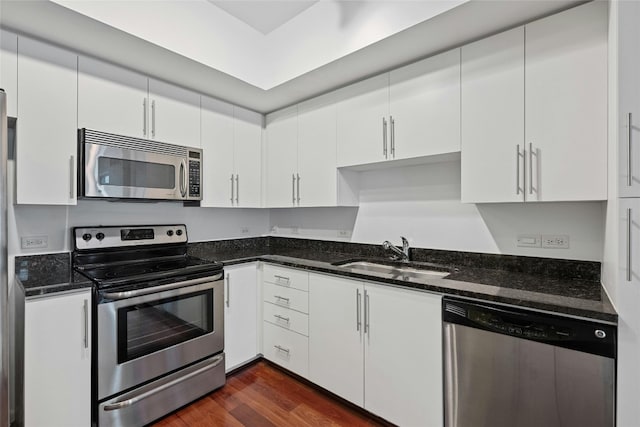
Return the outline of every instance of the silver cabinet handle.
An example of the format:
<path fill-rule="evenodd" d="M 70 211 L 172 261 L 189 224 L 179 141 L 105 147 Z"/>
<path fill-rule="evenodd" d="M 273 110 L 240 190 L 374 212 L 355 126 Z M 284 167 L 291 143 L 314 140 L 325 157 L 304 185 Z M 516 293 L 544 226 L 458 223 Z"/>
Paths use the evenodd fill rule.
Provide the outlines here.
<path fill-rule="evenodd" d="M 156 115 L 155 100 L 152 100 L 151 105 L 151 132 L 152 138 L 155 138 L 156 122 L 156 118 L 155 120 Z"/>
<path fill-rule="evenodd" d="M 85 298 L 83 306 L 84 324 L 84 348 L 87 349 L 89 348 L 89 319 L 88 300 L 86 299 Z"/>
<path fill-rule="evenodd" d="M 231 206 L 233 206 L 233 196 L 235 192 L 234 193 L 233 178 L 233 174 L 231 174 Z"/>
<path fill-rule="evenodd" d="M 225 282 L 226 280 L 226 297 L 225 302 L 227 307 L 231 306 L 230 305 L 230 276 L 228 272 L 226 275 Z"/>
<path fill-rule="evenodd" d="M 361 328 L 361 297 L 359 289 L 356 289 L 356 330 L 359 332 Z"/>
<path fill-rule="evenodd" d="M 292 203 L 294 206 L 296 202 L 295 189 L 295 174 L 292 174 Z"/>
<path fill-rule="evenodd" d="M 75 197 L 75 184 L 76 180 L 75 167 L 75 158 L 72 154 L 70 157 L 70 173 L 69 178 L 70 176 L 69 195 L 70 199 L 74 199 Z"/>
<path fill-rule="evenodd" d="M 273 347 L 282 352 L 287 353 L 288 356 L 290 353 L 290 349 L 284 348 L 279 345 L 273 345 L 275 346 Z"/>
<path fill-rule="evenodd" d="M 530 143 L 529 146 L 529 194 L 532 195 L 533 193 L 533 152 L 532 143 Z"/>
<path fill-rule="evenodd" d="M 274 317 L 279 320 L 281 320 L 287 323 L 291 322 L 290 321 L 290 318 L 284 317 L 280 315 L 276 314 L 275 313 Z"/>
<path fill-rule="evenodd" d="M 287 305 L 288 303 L 289 305 L 290 299 L 288 298 L 282 297 L 277 295 L 273 296 L 278 300 L 277 302 L 281 301 L 285 301 Z"/>
<path fill-rule="evenodd" d="M 300 200 L 300 175 L 298 174 L 296 174 L 297 190 L 297 202 L 299 206 Z"/>
<path fill-rule="evenodd" d="M 235 197 L 236 205 L 240 204 L 239 203 L 239 176 L 240 175 L 236 174 L 236 179 L 235 177 L 236 185 L 236 192 Z"/>
<path fill-rule="evenodd" d="M 626 280 L 631 283 L 632 277 L 632 265 L 631 261 L 632 245 L 632 209 L 628 207 L 627 212 L 627 232 L 626 265 L 627 263 Z"/>
<path fill-rule="evenodd" d="M 370 328 L 369 320 L 370 312 L 369 314 L 370 309 L 369 302 L 369 295 L 365 289 L 364 294 L 365 303 L 364 312 L 364 332 L 365 334 L 369 334 Z"/>
<path fill-rule="evenodd" d="M 390 135 L 391 145 L 391 154 L 392 158 L 395 158 L 395 121 L 391 115 L 390 117 L 390 123 L 391 131 Z"/>
<path fill-rule="evenodd" d="M 383 155 L 386 160 L 387 156 L 387 125 L 386 118 L 383 117 L 382 120 L 383 141 Z"/>
<path fill-rule="evenodd" d="M 169 382 L 158 387 L 142 393 L 129 399 L 111 404 L 105 405 L 103 409 L 105 411 L 111 411 L 120 409 L 131 406 L 162 391 L 172 387 L 202 373 L 207 371 L 219 365 L 224 359 L 223 355 L 219 355 L 209 360 L 212 362 L 205 366 Z"/>
<path fill-rule="evenodd" d="M 288 277 L 278 275 L 274 275 L 275 278 L 277 282 L 283 281 L 287 281 L 286 282 L 287 287 L 290 283 L 290 278 Z"/>
<path fill-rule="evenodd" d="M 143 136 L 147 137 L 147 100 L 145 97 L 143 100 Z"/>
<path fill-rule="evenodd" d="M 628 161 L 628 171 L 627 186 L 632 186 L 632 114 L 630 111 L 627 118 L 628 120 L 628 145 L 627 149 Z"/>
<path fill-rule="evenodd" d="M 516 194 L 519 195 L 520 193 L 520 153 L 519 144 L 517 144 L 516 149 Z"/>

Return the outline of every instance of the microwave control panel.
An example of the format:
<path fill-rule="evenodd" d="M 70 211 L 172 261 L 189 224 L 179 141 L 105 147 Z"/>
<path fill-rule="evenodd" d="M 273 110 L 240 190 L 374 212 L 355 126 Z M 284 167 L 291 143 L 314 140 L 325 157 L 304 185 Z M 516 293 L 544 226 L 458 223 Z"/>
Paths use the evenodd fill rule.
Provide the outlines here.
<path fill-rule="evenodd" d="M 189 198 L 199 198 L 201 195 L 201 164 L 199 160 L 193 160 L 189 159 L 189 179 L 189 187 L 188 194 Z"/>

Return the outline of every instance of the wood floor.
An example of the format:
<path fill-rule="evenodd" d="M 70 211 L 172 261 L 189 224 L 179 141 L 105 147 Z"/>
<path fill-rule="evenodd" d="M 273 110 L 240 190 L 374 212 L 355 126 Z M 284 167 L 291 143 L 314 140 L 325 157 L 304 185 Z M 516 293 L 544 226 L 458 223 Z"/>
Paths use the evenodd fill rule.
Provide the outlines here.
<path fill-rule="evenodd" d="M 169 415 L 155 423 L 152 427 L 238 426 L 382 426 L 386 425 L 347 405 L 295 379 L 264 361 L 261 361 L 228 377 L 224 387 Z"/>

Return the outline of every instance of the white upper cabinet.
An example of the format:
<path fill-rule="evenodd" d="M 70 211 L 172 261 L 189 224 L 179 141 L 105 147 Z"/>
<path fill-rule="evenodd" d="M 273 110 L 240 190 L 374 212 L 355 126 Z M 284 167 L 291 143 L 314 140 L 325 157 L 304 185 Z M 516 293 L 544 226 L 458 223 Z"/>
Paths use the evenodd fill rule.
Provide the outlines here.
<path fill-rule="evenodd" d="M 148 81 L 147 77 L 120 67 L 91 58 L 80 56 L 78 60 L 79 75 L 78 80 L 78 127 L 98 130 L 118 134 L 141 138 L 147 138 L 149 134 L 147 110 Z"/>
<path fill-rule="evenodd" d="M 202 169 L 203 195 L 201 206 L 218 207 L 233 206 L 234 200 L 231 193 L 235 191 L 234 146 L 234 116 L 233 105 L 208 97 L 202 96 L 202 103 L 201 117 L 202 125 L 202 139 L 201 144 L 203 151 L 203 165 Z"/>
<path fill-rule="evenodd" d="M 550 201 L 585 200 L 603 200 L 607 198 L 607 43 L 608 35 L 607 2 L 595 1 L 534 22 L 526 26 L 525 130 L 525 141 L 527 152 L 526 164 L 531 168 L 526 188 L 527 200 Z"/>
<path fill-rule="evenodd" d="M 159 80 L 149 79 L 149 90 L 150 114 L 149 121 L 150 125 L 151 139 L 185 146 L 200 147 L 200 98 L 199 94 Z"/>
<path fill-rule="evenodd" d="M 524 169 L 522 153 L 524 149 L 524 68 L 525 64 L 524 51 L 524 27 L 519 27 L 462 47 L 462 64 L 461 68 L 462 100 L 461 201 L 477 203 L 488 202 L 515 202 L 524 200 L 524 188 L 523 177 Z"/>
<path fill-rule="evenodd" d="M 266 193 L 267 207 L 289 207 L 297 205 L 298 166 L 297 162 L 298 128 L 297 105 L 268 115 L 266 119 L 266 166 Z"/>
<path fill-rule="evenodd" d="M 17 35 L 0 29 L 0 88 L 4 89 L 7 97 L 7 116 L 17 117 Z"/>
<path fill-rule="evenodd" d="M 19 96 L 18 109 L 16 159 L 16 200 L 18 204 L 76 205 L 77 104 L 77 55 L 66 50 L 20 36 L 18 46 L 18 92 Z"/>
<path fill-rule="evenodd" d="M 620 124 L 618 128 L 619 159 L 618 174 L 620 180 L 618 185 L 619 195 L 623 197 L 640 197 L 640 58 L 637 54 L 640 50 L 640 2 L 632 1 L 617 2 L 618 12 L 618 52 L 614 53 L 618 62 L 618 109 L 620 117 Z"/>
<path fill-rule="evenodd" d="M 602 2 L 591 2 L 529 24 L 519 28 L 462 47 L 462 202 L 563 201 L 604 200 L 607 196 L 607 4 Z"/>
<path fill-rule="evenodd" d="M 234 194 L 235 206 L 251 208 L 259 207 L 263 204 L 261 198 L 262 192 L 262 140 L 263 118 L 261 114 L 235 106 L 234 111 L 234 162 L 236 173 L 236 189 Z"/>
<path fill-rule="evenodd" d="M 389 137 L 389 158 L 402 159 L 456 152 L 460 152 L 460 49 L 454 49 L 407 66 L 391 71 L 389 96 L 390 100 Z"/>
<path fill-rule="evenodd" d="M 387 73 L 357 83 L 339 90 L 337 95 L 342 99 L 337 106 L 337 166 L 348 166 L 379 162 L 390 158 L 390 143 L 388 135 L 389 124 L 389 74 Z"/>
<path fill-rule="evenodd" d="M 164 142 L 180 145 L 196 147 L 200 147 L 200 95 L 174 85 L 153 79 L 118 66 L 91 58 L 80 56 L 78 60 L 79 73 L 78 80 L 78 127 L 98 130 L 111 133 L 141 138 L 153 139 Z"/>
<path fill-rule="evenodd" d="M 202 115 L 203 181 L 203 199 L 200 206 L 209 207 L 259 207 L 261 203 L 261 138 L 262 116 L 258 114 L 206 96 L 202 96 Z"/>

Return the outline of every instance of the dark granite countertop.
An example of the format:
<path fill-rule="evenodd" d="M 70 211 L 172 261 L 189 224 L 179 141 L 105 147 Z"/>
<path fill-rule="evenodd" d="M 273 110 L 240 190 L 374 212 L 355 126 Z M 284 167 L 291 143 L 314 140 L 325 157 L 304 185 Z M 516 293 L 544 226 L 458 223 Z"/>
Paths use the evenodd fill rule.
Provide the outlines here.
<path fill-rule="evenodd" d="M 389 261 L 378 245 L 373 245 L 267 237 L 196 243 L 189 244 L 189 254 L 202 258 L 219 261 L 227 265 L 256 261 L 263 261 L 287 266 L 424 291 L 440 293 L 450 296 L 483 300 L 615 323 L 617 319 L 617 314 L 599 282 L 599 263 L 471 253 L 417 249 L 412 249 L 412 258 L 420 262 L 432 262 L 446 266 L 451 273 L 447 277 L 407 278 L 400 279 L 385 275 L 367 274 L 333 264 L 355 259 Z M 16 258 L 16 276 L 24 288 L 27 297 L 91 287 L 91 282 L 71 270 L 70 257 L 67 253 Z"/>

